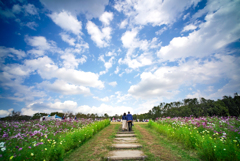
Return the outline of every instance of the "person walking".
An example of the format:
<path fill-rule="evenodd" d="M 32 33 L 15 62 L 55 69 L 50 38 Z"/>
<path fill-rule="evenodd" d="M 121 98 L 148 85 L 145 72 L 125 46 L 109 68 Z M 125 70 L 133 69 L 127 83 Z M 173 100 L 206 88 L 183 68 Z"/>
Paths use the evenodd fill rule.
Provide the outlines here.
<path fill-rule="evenodd" d="M 127 116 L 128 128 L 130 132 L 132 130 L 132 126 L 133 118 L 131 114 L 129 113 L 131 112 L 128 112 Z"/>
<path fill-rule="evenodd" d="M 122 117 L 122 131 L 127 130 L 127 117 L 125 112 Z"/>

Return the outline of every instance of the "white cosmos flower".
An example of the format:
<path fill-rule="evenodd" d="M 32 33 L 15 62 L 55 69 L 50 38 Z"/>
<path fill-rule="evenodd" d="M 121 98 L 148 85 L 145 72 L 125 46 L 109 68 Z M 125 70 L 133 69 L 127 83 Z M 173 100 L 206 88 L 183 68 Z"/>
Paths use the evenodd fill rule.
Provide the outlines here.
<path fill-rule="evenodd" d="M 4 147 L 4 144 L 6 143 L 2 142 L 0 143 L 0 147 Z"/>

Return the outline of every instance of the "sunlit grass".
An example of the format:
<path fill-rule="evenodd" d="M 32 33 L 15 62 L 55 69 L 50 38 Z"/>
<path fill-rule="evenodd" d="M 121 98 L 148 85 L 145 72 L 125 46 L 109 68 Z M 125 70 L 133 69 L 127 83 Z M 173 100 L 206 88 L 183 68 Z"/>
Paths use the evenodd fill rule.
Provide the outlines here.
<path fill-rule="evenodd" d="M 214 128 L 209 128 L 209 126 L 203 126 L 204 124 L 199 125 L 201 126 L 194 126 L 193 124 L 173 119 L 167 118 L 169 119 L 162 119 L 157 122 L 149 121 L 148 126 L 154 129 L 158 132 L 164 135 L 168 138 L 175 141 L 183 143 L 187 148 L 196 149 L 200 157 L 205 160 L 240 160 L 239 135 L 237 132 L 234 133 L 225 126 L 232 126 L 228 124 L 224 126 L 223 124 L 217 125 L 216 118 L 207 118 L 208 122 L 205 124 L 214 124 Z M 236 119 L 233 124 L 239 124 L 235 127 L 239 127 L 240 122 Z M 224 131 L 219 129 L 220 126 Z M 221 122 L 220 118 L 217 122 Z M 217 128 L 220 131 L 216 131 Z M 188 121 L 189 122 L 189 118 Z"/>

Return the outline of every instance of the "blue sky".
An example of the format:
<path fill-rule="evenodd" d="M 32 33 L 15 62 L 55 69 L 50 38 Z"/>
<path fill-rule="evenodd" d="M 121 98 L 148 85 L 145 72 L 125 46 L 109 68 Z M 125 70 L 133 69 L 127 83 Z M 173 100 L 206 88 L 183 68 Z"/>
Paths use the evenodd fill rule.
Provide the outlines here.
<path fill-rule="evenodd" d="M 22 112 L 22 114 L 31 115 L 37 112 L 44 112 L 49 113 L 55 111 L 64 112 L 69 111 L 87 113 L 93 113 L 114 115 L 129 111 L 133 113 L 144 113 L 149 111 L 153 106 L 163 102 L 180 101 L 185 98 L 197 98 L 204 97 L 208 99 L 220 99 L 225 95 L 232 95 L 236 92 L 240 93 L 240 18 L 240 0 L 212 0 L 208 1 L 202 0 L 147 0 L 129 0 L 125 1 L 91 0 L 86 1 L 70 0 L 66 1 L 50 0 L 29 1 L 25 0 L 14 0 L 4 1 L 0 0 L 0 24 L 1 28 L 0 51 L 0 117 L 6 116 L 13 110 Z"/>

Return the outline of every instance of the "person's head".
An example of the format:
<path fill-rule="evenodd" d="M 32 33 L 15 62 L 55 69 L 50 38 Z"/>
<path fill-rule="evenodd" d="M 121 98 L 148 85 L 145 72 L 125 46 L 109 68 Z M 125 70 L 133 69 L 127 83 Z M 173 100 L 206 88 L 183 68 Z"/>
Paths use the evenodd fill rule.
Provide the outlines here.
<path fill-rule="evenodd" d="M 126 113 L 124 113 L 124 116 L 126 116 Z"/>
<path fill-rule="evenodd" d="M 128 114 L 130 114 L 130 111 L 128 111 Z"/>

